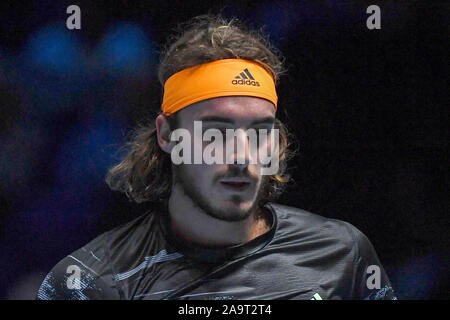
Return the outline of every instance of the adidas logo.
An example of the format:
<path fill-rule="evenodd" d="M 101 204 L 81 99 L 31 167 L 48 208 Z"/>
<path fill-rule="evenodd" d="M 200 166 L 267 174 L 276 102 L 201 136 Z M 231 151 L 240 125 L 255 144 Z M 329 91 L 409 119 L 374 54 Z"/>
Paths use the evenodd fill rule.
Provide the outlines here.
<path fill-rule="evenodd" d="M 259 82 L 254 80 L 254 78 L 247 68 L 245 70 L 235 77 L 235 79 L 231 81 L 233 85 L 245 85 L 260 86 Z"/>
<path fill-rule="evenodd" d="M 309 300 L 323 300 L 319 294 L 317 293 L 313 294 L 315 295 Z"/>

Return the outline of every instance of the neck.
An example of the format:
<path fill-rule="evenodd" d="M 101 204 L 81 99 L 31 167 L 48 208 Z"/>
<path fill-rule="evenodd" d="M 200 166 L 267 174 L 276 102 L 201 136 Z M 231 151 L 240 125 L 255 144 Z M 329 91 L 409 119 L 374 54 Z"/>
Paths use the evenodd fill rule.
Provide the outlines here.
<path fill-rule="evenodd" d="M 204 210 L 199 207 L 181 190 L 176 186 L 172 191 L 168 204 L 170 219 L 170 227 L 175 235 L 182 240 L 193 246 L 212 247 L 222 247 L 240 244 L 251 240 L 268 231 L 270 228 L 267 217 L 265 217 L 263 209 L 257 207 L 246 219 L 239 221 L 227 221 L 215 218 L 207 214 Z"/>

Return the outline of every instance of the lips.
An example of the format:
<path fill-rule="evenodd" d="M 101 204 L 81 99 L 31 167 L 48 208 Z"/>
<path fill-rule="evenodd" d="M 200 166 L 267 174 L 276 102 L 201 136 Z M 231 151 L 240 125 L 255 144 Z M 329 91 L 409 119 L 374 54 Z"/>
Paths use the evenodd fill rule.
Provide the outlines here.
<path fill-rule="evenodd" d="M 250 185 L 250 183 L 245 181 L 221 181 L 221 184 L 226 187 L 232 189 L 236 190 L 240 190 L 244 189 Z"/>

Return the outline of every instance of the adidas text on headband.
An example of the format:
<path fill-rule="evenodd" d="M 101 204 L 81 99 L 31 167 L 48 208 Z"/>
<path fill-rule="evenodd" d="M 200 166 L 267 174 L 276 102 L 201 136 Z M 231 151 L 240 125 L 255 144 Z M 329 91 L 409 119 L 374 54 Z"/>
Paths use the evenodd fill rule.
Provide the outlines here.
<path fill-rule="evenodd" d="M 212 98 L 226 96 L 250 96 L 262 98 L 272 102 L 276 109 L 278 100 L 275 88 L 275 84 L 271 74 L 259 64 L 252 61 L 240 59 L 222 59 L 188 68 L 174 74 L 165 82 L 164 89 L 163 103 L 161 108 L 164 113 L 171 114 L 196 102 Z"/>

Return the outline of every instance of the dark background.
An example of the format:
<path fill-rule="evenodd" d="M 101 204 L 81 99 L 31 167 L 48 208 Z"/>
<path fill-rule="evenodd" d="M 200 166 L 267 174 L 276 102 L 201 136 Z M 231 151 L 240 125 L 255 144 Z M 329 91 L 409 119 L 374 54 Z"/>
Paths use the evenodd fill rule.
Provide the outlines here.
<path fill-rule="evenodd" d="M 255 28 L 262 27 L 286 58 L 287 75 L 282 78 L 279 88 L 279 115 L 298 139 L 299 155 L 289 163 L 295 182 L 279 202 L 350 222 L 366 234 L 372 242 L 400 299 L 449 299 L 448 258 L 448 95 L 448 26 L 449 10 L 448 1 L 275 1 L 204 2 L 200 1 L 72 1 L 1 1 L 0 9 L 0 299 L 32 299 L 46 273 L 62 258 L 100 234 L 143 213 L 150 205 L 129 203 L 124 195 L 110 191 L 104 181 L 106 170 L 120 159 L 116 152 L 138 121 L 153 118 L 159 107 L 161 89 L 156 77 L 159 50 L 176 25 L 200 14 L 222 12 L 225 17 L 235 16 Z M 82 30 L 68 30 L 66 8 L 72 4 L 81 6 Z M 368 30 L 366 9 L 371 3 L 381 7 L 381 30 Z"/>

